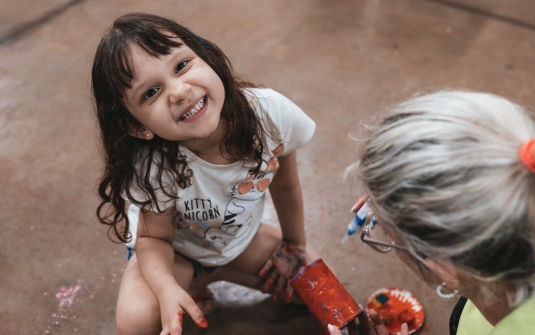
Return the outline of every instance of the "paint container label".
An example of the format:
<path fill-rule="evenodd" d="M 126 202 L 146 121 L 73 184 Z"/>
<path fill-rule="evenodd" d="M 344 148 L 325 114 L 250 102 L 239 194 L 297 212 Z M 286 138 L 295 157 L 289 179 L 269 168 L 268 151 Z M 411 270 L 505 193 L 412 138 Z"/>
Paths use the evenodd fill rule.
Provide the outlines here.
<path fill-rule="evenodd" d="M 311 263 L 297 274 L 289 283 L 299 295 L 312 314 L 316 317 L 328 334 L 328 324 L 331 324 L 341 329 L 356 317 L 360 312 L 358 306 L 351 296 L 343 286 L 320 258 Z"/>

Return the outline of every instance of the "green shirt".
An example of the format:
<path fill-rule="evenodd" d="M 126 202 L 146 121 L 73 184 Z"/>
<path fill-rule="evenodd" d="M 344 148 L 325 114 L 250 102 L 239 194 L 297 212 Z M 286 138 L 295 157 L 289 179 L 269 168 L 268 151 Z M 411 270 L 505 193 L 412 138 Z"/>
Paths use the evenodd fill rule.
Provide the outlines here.
<path fill-rule="evenodd" d="M 515 309 L 511 312 L 495 326 L 492 326 L 479 311 L 475 305 L 469 299 L 462 312 L 459 322 L 457 335 L 535 335 L 535 298 L 532 298 Z"/>

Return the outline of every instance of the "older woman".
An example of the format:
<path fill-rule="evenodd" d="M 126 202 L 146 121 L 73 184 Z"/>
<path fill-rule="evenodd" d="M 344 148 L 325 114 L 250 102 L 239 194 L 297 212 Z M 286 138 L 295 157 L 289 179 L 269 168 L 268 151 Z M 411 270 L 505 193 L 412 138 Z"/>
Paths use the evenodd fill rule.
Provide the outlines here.
<path fill-rule="evenodd" d="M 388 111 L 365 143 L 361 159 L 347 170 L 360 184 L 372 213 L 364 225 L 361 239 L 379 252 L 395 251 L 399 258 L 443 298 L 461 296 L 450 319 L 450 333 L 460 335 L 513 335 L 535 334 L 535 124 L 524 109 L 507 100 L 491 94 L 460 92 L 438 92 L 409 100 Z M 363 314 L 360 319 L 366 334 L 387 334 L 379 318 L 373 313 L 369 318 Z M 340 334 L 339 330 L 332 327 L 331 334 Z M 405 325 L 401 334 L 409 334 Z"/>

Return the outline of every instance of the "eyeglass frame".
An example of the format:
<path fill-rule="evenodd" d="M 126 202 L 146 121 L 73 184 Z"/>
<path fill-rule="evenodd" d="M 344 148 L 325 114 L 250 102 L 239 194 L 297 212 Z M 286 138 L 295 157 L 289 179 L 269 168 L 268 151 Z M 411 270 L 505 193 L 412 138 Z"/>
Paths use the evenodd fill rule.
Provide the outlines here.
<path fill-rule="evenodd" d="M 389 253 L 393 248 L 405 251 L 413 257 L 420 262 L 426 267 L 428 267 L 424 259 L 418 255 L 417 255 L 412 252 L 406 247 L 402 245 L 396 244 L 393 240 L 391 244 L 381 241 L 373 239 L 369 237 L 370 233 L 371 227 L 376 224 L 376 220 L 375 215 L 371 214 L 369 219 L 365 221 L 362 227 L 361 235 L 360 237 L 362 242 L 363 242 L 369 246 L 374 250 L 381 253 Z M 388 249 L 381 249 L 376 246 L 378 245 L 384 246 Z"/>
<path fill-rule="evenodd" d="M 375 217 L 373 217 L 363 224 L 361 235 L 360 237 L 362 242 L 366 244 L 376 251 L 382 253 L 388 253 L 394 248 L 406 251 L 410 251 L 405 246 L 396 244 L 393 240 L 391 244 L 381 241 L 370 238 L 370 230 L 373 228 L 369 228 L 375 223 Z M 387 249 L 380 249 L 375 245 L 379 245 L 387 247 Z"/>

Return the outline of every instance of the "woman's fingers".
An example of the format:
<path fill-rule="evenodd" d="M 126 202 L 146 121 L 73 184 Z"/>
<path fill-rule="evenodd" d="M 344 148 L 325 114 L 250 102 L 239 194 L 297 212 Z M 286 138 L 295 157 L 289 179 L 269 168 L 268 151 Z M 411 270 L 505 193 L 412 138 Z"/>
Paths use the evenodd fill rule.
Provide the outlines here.
<path fill-rule="evenodd" d="M 366 196 L 361 196 L 357 201 L 353 207 L 351 208 L 350 213 L 356 213 L 364 204 L 367 198 Z"/>
<path fill-rule="evenodd" d="M 375 328 L 378 335 L 389 335 L 383 322 L 380 318 L 378 314 L 373 310 L 369 310 L 369 316 Z"/>
<path fill-rule="evenodd" d="M 337 327 L 330 324 L 328 324 L 328 328 L 330 335 L 342 335 L 341 330 L 337 328 Z"/>
<path fill-rule="evenodd" d="M 366 335 L 376 335 L 375 330 L 371 321 L 370 320 L 366 311 L 360 304 L 359 307 L 362 311 L 358 316 L 358 318 L 361 328 Z"/>
<path fill-rule="evenodd" d="M 379 316 L 374 310 L 370 309 L 366 312 L 360 304 L 359 307 L 362 311 L 358 316 L 358 318 L 361 328 L 365 335 L 389 335 L 389 334 L 383 322 Z M 409 335 L 407 323 L 401 324 L 401 330 L 400 335 Z"/>

